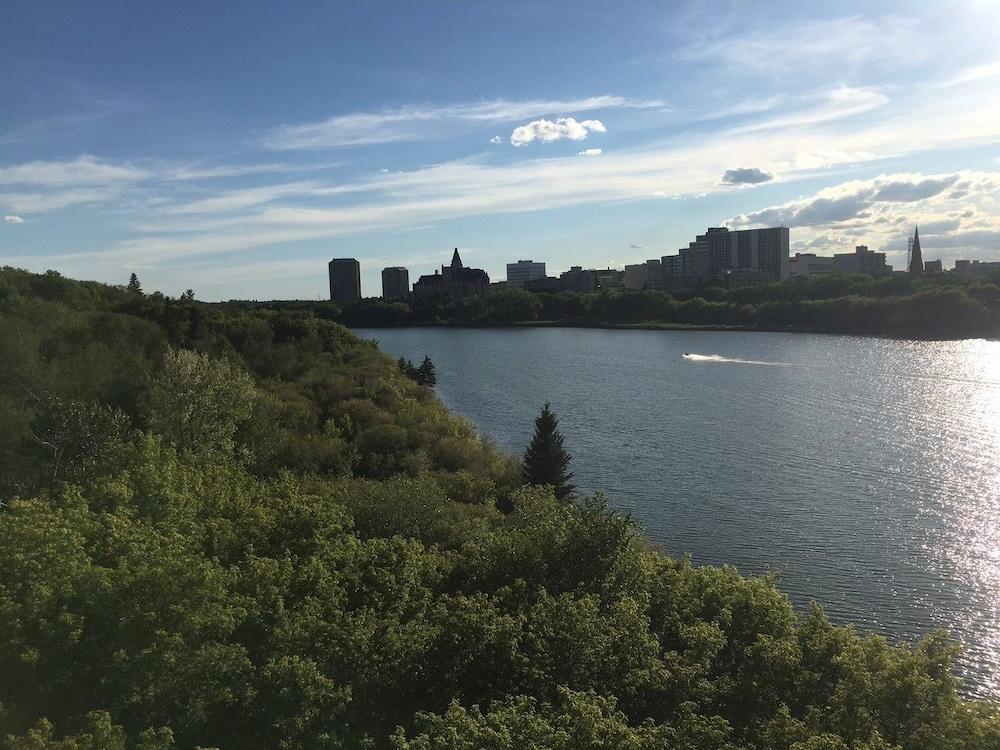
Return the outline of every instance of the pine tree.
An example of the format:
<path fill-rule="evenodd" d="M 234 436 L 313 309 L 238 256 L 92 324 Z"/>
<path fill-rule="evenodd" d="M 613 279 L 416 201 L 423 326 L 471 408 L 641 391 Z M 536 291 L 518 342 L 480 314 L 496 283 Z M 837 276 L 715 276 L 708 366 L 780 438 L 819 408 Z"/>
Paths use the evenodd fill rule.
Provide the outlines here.
<path fill-rule="evenodd" d="M 400 371 L 410 379 L 419 383 L 420 381 L 418 372 L 418 368 L 415 367 L 411 361 L 401 356 L 397 363 Z"/>
<path fill-rule="evenodd" d="M 137 275 L 136 273 L 131 273 L 129 281 L 126 288 L 128 292 L 142 295 L 143 293 L 142 287 Z"/>
<path fill-rule="evenodd" d="M 551 485 L 557 498 L 563 500 L 569 499 L 573 495 L 574 487 L 570 482 L 574 474 L 568 471 L 571 455 L 564 450 L 564 437 L 558 428 L 558 419 L 547 401 L 535 421 L 535 431 L 531 442 L 524 454 L 522 468 L 523 477 L 527 483 L 533 485 Z"/>
<path fill-rule="evenodd" d="M 431 360 L 426 355 L 423 361 L 417 369 L 417 382 L 428 387 L 432 388 L 436 386 L 436 369 Z"/>

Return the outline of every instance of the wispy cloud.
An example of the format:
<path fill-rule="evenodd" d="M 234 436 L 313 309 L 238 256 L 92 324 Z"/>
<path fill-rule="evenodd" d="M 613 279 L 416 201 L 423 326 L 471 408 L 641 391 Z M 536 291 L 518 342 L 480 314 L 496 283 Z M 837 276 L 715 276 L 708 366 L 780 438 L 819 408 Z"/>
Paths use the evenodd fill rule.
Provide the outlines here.
<path fill-rule="evenodd" d="M 580 151 L 576 154 L 579 156 L 600 156 L 604 151 L 600 148 L 589 148 Z"/>
<path fill-rule="evenodd" d="M 876 65 L 901 66 L 917 66 L 931 54 L 927 44 L 922 44 L 918 22 L 912 18 L 893 16 L 871 17 L 848 16 L 837 18 L 764 25 L 748 31 L 726 28 L 710 31 L 679 49 L 676 54 L 679 59 L 722 62 L 741 69 L 781 75 L 800 75 L 804 70 L 825 71 L 834 63 L 842 75 Z M 899 53 L 900 49 L 907 49 L 906 56 Z"/>
<path fill-rule="evenodd" d="M 585 140 L 591 132 L 606 133 L 606 128 L 600 120 L 588 120 L 578 121 L 572 117 L 551 120 L 539 119 L 513 129 L 510 140 L 515 147 L 520 147 L 536 141 L 547 143 L 563 139 L 578 140 Z"/>
<path fill-rule="evenodd" d="M 24 224 L 25 220 L 20 216 L 12 214 L 8 214 L 3 216 L 3 222 L 9 224 Z"/>
<path fill-rule="evenodd" d="M 0 185 L 29 185 L 51 187 L 118 184 L 143 180 L 153 175 L 150 171 L 127 164 L 115 164 L 99 160 L 93 156 L 83 155 L 72 161 L 36 161 L 14 166 L 0 167 Z"/>
<path fill-rule="evenodd" d="M 1000 77 L 1000 61 L 973 66 L 960 70 L 955 76 L 939 82 L 935 84 L 935 88 L 946 88 L 971 83 L 979 82 L 988 79 Z"/>
<path fill-rule="evenodd" d="M 650 108 L 662 106 L 662 102 L 633 100 L 619 96 L 605 95 L 572 100 L 535 100 L 519 101 L 497 100 L 441 106 L 409 106 L 372 112 L 362 112 L 335 116 L 319 122 L 282 126 L 267 133 L 262 140 L 263 146 L 276 150 L 322 149 L 430 139 L 439 133 L 441 124 L 461 125 L 509 122 L 546 115 L 585 112 L 619 108 Z"/>

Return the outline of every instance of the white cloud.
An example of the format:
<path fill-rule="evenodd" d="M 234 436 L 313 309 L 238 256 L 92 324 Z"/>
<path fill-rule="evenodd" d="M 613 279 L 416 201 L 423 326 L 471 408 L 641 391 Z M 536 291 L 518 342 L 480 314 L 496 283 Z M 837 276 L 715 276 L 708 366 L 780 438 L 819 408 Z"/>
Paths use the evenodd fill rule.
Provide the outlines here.
<path fill-rule="evenodd" d="M 820 150 L 798 153 L 786 166 L 787 168 L 806 169 L 824 168 L 839 164 L 847 164 L 864 162 L 876 158 L 873 153 L 857 150 L 821 149 Z"/>
<path fill-rule="evenodd" d="M 72 161 L 38 161 L 4 167 L 0 167 L 0 185 L 31 185 L 49 187 L 55 187 L 116 184 L 139 181 L 152 176 L 152 172 L 126 164 L 116 164 L 99 160 L 92 156 L 84 155 Z"/>
<path fill-rule="evenodd" d="M 117 186 L 107 186 L 105 187 L 86 187 L 43 191 L 21 192 L 0 192 L 0 207 L 16 213 L 42 213 L 81 204 L 110 202 L 121 195 L 121 188 Z"/>
<path fill-rule="evenodd" d="M 721 26 L 706 37 L 698 38 L 681 49 L 678 54 L 682 59 L 704 61 L 720 61 L 739 68 L 780 75 L 799 75 L 805 70 L 826 72 L 832 63 L 843 74 L 876 66 L 897 67 L 917 66 L 931 54 L 915 19 L 896 16 L 875 17 L 871 15 L 764 25 L 747 33 Z M 899 55 L 899 49 L 909 50 L 907 55 Z"/>
<path fill-rule="evenodd" d="M 8 214 L 3 217 L 4 223 L 11 224 L 22 224 L 26 221 L 20 216 L 12 214 Z"/>
<path fill-rule="evenodd" d="M 605 95 L 574 100 L 535 100 L 519 101 L 497 100 L 441 106 L 409 106 L 372 112 L 362 112 L 335 116 L 320 122 L 281 126 L 270 131 L 263 139 L 263 146 L 277 150 L 321 149 L 429 139 L 441 133 L 443 125 L 468 127 L 470 123 L 499 123 L 569 111 L 582 112 L 616 108 L 653 108 L 663 106 L 661 101 L 630 100 L 620 96 Z"/>
<path fill-rule="evenodd" d="M 588 120 L 578 121 L 572 117 L 556 119 L 554 122 L 543 118 L 515 128 L 510 137 L 511 143 L 516 147 L 524 146 L 536 140 L 545 143 L 551 142 L 563 139 L 578 140 L 585 140 L 590 132 L 605 133 L 606 129 L 602 122 L 598 120 Z"/>
<path fill-rule="evenodd" d="M 503 140 L 500 135 L 495 135 L 491 138 L 490 139 L 490 143 L 495 145 L 500 144 L 504 141 Z"/>
<path fill-rule="evenodd" d="M 959 71 L 955 76 L 935 84 L 935 88 L 945 88 L 970 83 L 977 82 L 991 78 L 1000 77 L 1000 61 L 979 65 L 969 67 Z"/>
<path fill-rule="evenodd" d="M 580 151 L 576 154 L 579 156 L 597 156 L 602 154 L 603 150 L 600 148 L 589 148 Z"/>
<path fill-rule="evenodd" d="M 841 86 L 824 92 L 817 103 L 797 111 L 792 111 L 772 118 L 750 123 L 737 128 L 733 132 L 753 132 L 771 129 L 817 125 L 826 122 L 857 116 L 885 105 L 891 101 L 883 92 L 873 89 Z"/>

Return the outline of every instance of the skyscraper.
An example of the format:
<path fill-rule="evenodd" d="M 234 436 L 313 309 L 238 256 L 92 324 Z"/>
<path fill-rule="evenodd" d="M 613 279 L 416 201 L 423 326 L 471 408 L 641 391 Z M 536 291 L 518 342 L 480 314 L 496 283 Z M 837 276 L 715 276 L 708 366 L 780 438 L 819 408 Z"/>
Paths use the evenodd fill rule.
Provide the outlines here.
<path fill-rule="evenodd" d="M 911 245 L 909 271 L 912 274 L 921 274 L 924 270 L 924 265 L 922 259 L 922 255 L 920 246 L 918 229 L 915 225 L 915 230 Z"/>
<path fill-rule="evenodd" d="M 328 265 L 330 292 L 330 300 L 340 302 L 353 302 L 361 299 L 360 264 L 355 258 L 337 258 L 331 260 Z"/>
<path fill-rule="evenodd" d="M 526 282 L 535 279 L 541 279 L 546 277 L 545 262 L 535 262 L 532 260 L 519 260 L 515 263 L 509 263 L 506 265 L 507 273 L 507 281 L 510 286 L 519 287 L 523 287 Z"/>
<path fill-rule="evenodd" d="M 663 256 L 661 261 L 665 282 L 668 287 L 693 285 L 715 279 L 729 286 L 740 286 L 780 281 L 782 268 L 789 258 L 789 230 L 785 227 L 777 227 L 731 231 L 725 227 L 709 227 L 704 235 L 699 235 L 675 256 Z"/>
<path fill-rule="evenodd" d="M 401 298 L 407 297 L 410 291 L 408 270 L 404 267 L 386 267 L 381 271 L 382 283 L 382 295 L 384 299 Z"/>

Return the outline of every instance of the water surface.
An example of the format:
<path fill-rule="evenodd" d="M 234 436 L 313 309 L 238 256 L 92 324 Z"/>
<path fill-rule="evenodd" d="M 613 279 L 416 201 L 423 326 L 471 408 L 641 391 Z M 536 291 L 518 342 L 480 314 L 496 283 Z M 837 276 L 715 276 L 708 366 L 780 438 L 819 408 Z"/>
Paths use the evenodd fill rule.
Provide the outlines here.
<path fill-rule="evenodd" d="M 900 641 L 913 639 L 943 627 L 966 646 L 959 667 L 970 695 L 1000 694 L 1000 341 L 912 342 L 881 339 L 791 334 L 564 329 L 408 329 L 358 329 L 359 336 L 377 339 L 385 352 L 417 361 L 428 354 L 437 366 L 439 395 L 449 407 L 473 420 L 482 432 L 508 450 L 520 453 L 530 438 L 536 413 L 547 399 L 559 415 L 579 489 L 604 492 L 612 505 L 635 516 L 650 539 L 673 555 L 689 554 L 697 563 L 730 564 L 747 573 L 774 571 L 797 607 L 818 600 L 833 619 Z"/>

